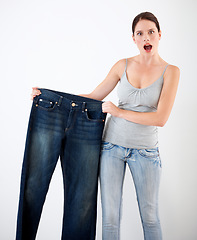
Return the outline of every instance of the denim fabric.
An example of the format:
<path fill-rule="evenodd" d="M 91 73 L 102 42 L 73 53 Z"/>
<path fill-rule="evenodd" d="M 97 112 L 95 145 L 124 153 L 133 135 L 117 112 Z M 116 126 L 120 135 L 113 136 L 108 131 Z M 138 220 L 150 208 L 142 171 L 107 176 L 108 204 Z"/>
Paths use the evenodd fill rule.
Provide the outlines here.
<path fill-rule="evenodd" d="M 158 212 L 158 197 L 161 169 L 161 161 L 158 148 L 146 149 L 134 149 L 121 147 L 108 142 L 103 142 L 102 146 L 100 164 L 100 172 L 101 192 L 102 208 L 103 226 L 102 224 L 103 234 L 103 240 L 120 240 L 120 224 L 121 214 L 122 192 L 126 163 L 128 163 L 133 179 L 136 191 L 137 199 L 142 223 L 144 232 L 144 240 L 161 240 L 162 236 L 160 222 Z"/>
<path fill-rule="evenodd" d="M 102 102 L 91 99 L 69 94 L 46 89 L 40 89 L 42 94 L 34 98 L 29 121 L 22 171 L 17 227 L 16 240 L 31 240 L 35 239 L 43 206 L 53 172 L 56 166 L 59 156 L 60 158 L 63 176 L 64 188 L 64 210 L 62 236 L 62 240 L 91 240 L 95 239 L 97 200 L 97 191 L 99 163 L 100 149 L 103 129 L 106 116 L 102 111 Z"/>

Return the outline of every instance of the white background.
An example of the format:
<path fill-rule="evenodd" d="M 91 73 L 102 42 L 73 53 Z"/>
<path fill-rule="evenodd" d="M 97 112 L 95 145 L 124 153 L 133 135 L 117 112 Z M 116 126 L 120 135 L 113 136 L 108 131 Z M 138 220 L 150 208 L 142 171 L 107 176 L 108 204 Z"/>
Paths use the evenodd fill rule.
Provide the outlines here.
<path fill-rule="evenodd" d="M 1 82 L 0 95 L 0 128 L 0 223 L 0 240 L 11 240 L 15 239 L 15 233 L 21 171 L 27 127 L 31 105 L 30 95 L 32 85 L 77 94 L 90 92 L 104 79 L 114 63 L 120 59 L 137 55 L 138 51 L 131 37 L 131 24 L 134 17 L 142 11 L 151 11 L 158 17 L 163 35 L 160 44 L 159 52 L 162 58 L 171 64 L 177 65 L 181 70 L 181 78 L 176 100 L 172 113 L 166 125 L 160 129 L 160 150 L 163 163 L 163 172 L 160 191 L 160 214 L 163 232 L 164 240 L 197 240 L 197 173 L 196 141 L 197 133 L 196 124 L 197 96 L 196 48 L 197 40 L 196 18 L 197 0 L 134 1 L 128 0 L 83 0 L 68 1 L 58 0 L 17 0 L 0 0 L 0 78 Z M 38 240 L 59 240 L 61 235 L 63 199 L 63 189 L 61 169 L 58 162 L 50 187 L 44 207 L 37 237 Z M 127 169 L 124 187 L 123 206 L 123 214 L 121 230 L 122 240 L 142 240 L 143 236 L 133 183 L 130 173 Z M 100 193 L 98 203 L 97 240 L 101 240 L 101 216 Z M 117 103 L 116 90 L 107 99 Z"/>

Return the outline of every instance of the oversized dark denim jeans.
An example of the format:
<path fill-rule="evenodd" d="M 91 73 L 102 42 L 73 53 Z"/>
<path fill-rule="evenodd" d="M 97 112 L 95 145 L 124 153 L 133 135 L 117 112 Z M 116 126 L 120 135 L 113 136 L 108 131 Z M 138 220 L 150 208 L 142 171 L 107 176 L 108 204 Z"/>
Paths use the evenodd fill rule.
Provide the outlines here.
<path fill-rule="evenodd" d="M 31 240 L 35 239 L 44 203 L 52 175 L 56 166 L 59 156 L 60 158 L 63 175 L 64 187 L 64 210 L 62 236 L 62 240 L 95 240 L 96 226 L 97 196 L 97 191 L 99 163 L 100 150 L 102 135 L 106 114 L 102 112 L 102 102 L 95 100 L 75 95 L 44 89 L 40 89 L 42 94 L 34 98 L 30 116 L 25 149 L 22 171 L 17 227 L 16 240 Z"/>

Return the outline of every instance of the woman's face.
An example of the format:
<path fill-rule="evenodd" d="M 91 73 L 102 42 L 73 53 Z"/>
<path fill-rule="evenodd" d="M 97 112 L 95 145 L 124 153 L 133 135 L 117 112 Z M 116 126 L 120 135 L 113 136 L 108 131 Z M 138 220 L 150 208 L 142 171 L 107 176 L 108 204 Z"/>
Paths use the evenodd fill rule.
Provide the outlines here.
<path fill-rule="evenodd" d="M 161 30 L 159 33 L 155 23 L 149 20 L 141 20 L 136 24 L 135 31 L 133 37 L 133 39 L 137 46 L 141 54 L 152 54 L 157 53 L 158 49 L 159 41 L 161 37 Z"/>

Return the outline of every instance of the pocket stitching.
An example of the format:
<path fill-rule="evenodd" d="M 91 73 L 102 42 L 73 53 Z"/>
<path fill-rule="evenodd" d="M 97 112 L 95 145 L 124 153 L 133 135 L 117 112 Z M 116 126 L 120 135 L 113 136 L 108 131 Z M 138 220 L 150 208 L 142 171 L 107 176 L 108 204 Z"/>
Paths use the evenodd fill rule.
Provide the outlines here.
<path fill-rule="evenodd" d="M 98 119 L 90 119 L 88 115 L 88 111 L 84 111 L 84 113 L 85 119 L 91 122 L 103 122 L 106 120 L 104 118 Z"/>
<path fill-rule="evenodd" d="M 159 153 L 158 150 L 154 150 L 154 152 L 158 153 L 156 154 L 151 156 L 150 154 L 149 156 L 143 152 L 149 149 L 141 149 L 137 151 L 139 152 L 139 154 L 144 157 L 149 158 L 155 158 L 159 157 Z"/>
<path fill-rule="evenodd" d="M 109 142 L 105 142 L 105 146 L 103 143 L 102 146 L 102 150 L 111 150 L 115 145 Z"/>
<path fill-rule="evenodd" d="M 38 103 L 40 99 L 38 99 L 37 103 L 34 99 L 33 102 L 35 107 L 45 111 L 50 111 L 54 110 L 57 105 L 57 104 L 52 101 L 43 99 L 41 99 L 50 103 L 51 102 L 55 103 L 54 104 L 52 108 L 47 108 L 43 107 L 40 105 Z"/>
<path fill-rule="evenodd" d="M 139 154 L 143 157 L 147 159 L 152 161 L 153 163 L 157 162 L 158 165 L 159 163 L 160 168 L 162 168 L 162 164 L 159 152 L 156 148 L 155 152 L 157 152 L 157 155 L 151 156 L 147 156 L 147 155 L 143 153 L 145 151 L 149 149 L 141 149 L 137 151 L 139 152 Z"/>

